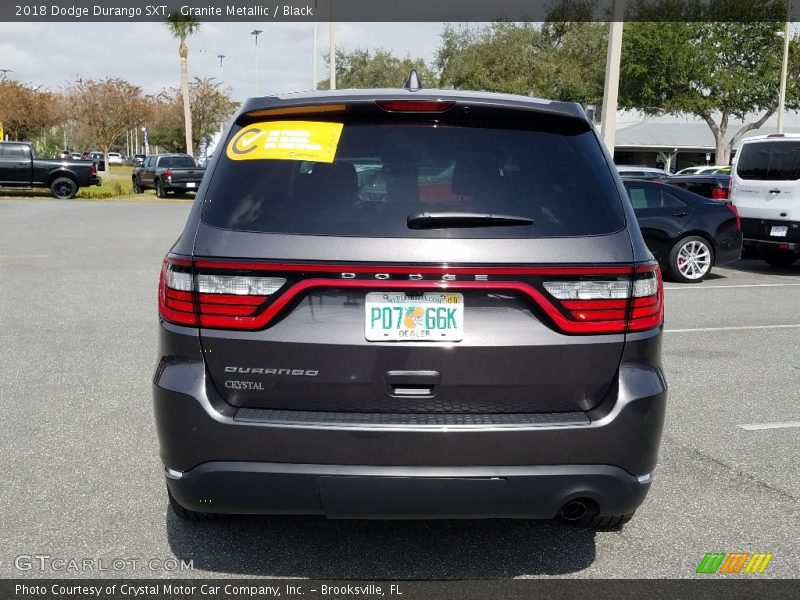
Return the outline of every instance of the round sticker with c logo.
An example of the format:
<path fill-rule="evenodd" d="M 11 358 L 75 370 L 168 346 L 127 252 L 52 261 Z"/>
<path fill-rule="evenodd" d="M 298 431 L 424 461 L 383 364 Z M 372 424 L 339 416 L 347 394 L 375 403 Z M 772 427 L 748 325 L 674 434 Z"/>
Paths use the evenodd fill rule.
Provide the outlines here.
<path fill-rule="evenodd" d="M 343 126 L 343 123 L 311 121 L 270 121 L 250 124 L 235 134 L 227 145 L 226 154 L 229 159 L 237 161 L 248 160 L 280 160 L 309 161 L 333 163 Z"/>
<path fill-rule="evenodd" d="M 229 158 L 236 160 L 237 158 L 250 153 L 258 148 L 258 140 L 265 132 L 257 127 L 251 127 L 242 130 L 232 139 L 228 147 L 228 154 Z"/>

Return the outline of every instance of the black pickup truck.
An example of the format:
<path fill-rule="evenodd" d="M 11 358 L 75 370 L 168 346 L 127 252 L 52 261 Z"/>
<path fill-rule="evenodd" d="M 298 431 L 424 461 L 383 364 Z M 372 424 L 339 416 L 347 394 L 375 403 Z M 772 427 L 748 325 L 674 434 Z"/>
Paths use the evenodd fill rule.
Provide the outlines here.
<path fill-rule="evenodd" d="M 155 189 L 158 198 L 165 198 L 169 192 L 185 193 L 189 191 L 196 191 L 199 187 L 205 172 L 205 168 L 197 166 L 195 160 L 187 154 L 158 154 L 147 156 L 141 166 L 135 168 L 132 174 L 133 193 L 141 193 L 146 189 Z"/>
<path fill-rule="evenodd" d="M 91 161 L 56 159 L 37 159 L 31 144 L 23 142 L 0 142 L 0 188 L 49 188 L 54 198 L 70 199 L 75 197 L 79 188 L 102 184 L 97 174 L 97 166 Z"/>
<path fill-rule="evenodd" d="M 679 175 L 673 176 L 666 180 L 667 183 L 677 186 L 692 192 L 711 199 L 723 201 L 728 201 L 730 181 L 732 177 L 728 174 L 711 173 L 709 174 L 701 174 Z"/>

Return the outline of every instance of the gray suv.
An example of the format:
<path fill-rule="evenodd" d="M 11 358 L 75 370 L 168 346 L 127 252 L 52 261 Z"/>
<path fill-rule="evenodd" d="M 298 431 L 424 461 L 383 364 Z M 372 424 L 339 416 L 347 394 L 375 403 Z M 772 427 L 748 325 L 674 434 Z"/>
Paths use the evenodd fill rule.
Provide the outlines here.
<path fill-rule="evenodd" d="M 646 496 L 656 463 L 665 410 L 666 387 L 660 359 L 664 299 L 660 272 L 643 240 L 615 166 L 580 106 L 511 95 L 402 88 L 298 94 L 250 99 L 242 106 L 210 164 L 182 234 L 164 260 L 159 289 L 160 351 L 154 382 L 154 407 L 170 503 L 178 517 L 201 520 L 224 514 L 321 514 L 333 518 L 557 518 L 588 526 L 617 526 L 627 521 Z"/>

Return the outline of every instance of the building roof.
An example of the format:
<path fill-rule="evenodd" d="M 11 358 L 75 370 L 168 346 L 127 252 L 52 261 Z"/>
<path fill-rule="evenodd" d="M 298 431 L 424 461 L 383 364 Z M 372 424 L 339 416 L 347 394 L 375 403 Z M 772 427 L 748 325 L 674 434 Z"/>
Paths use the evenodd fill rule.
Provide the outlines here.
<path fill-rule="evenodd" d="M 668 115 L 652 117 L 639 113 L 623 111 L 618 115 L 615 149 L 647 149 L 669 151 L 676 150 L 715 151 L 715 140 L 710 128 L 704 120 L 693 117 Z M 784 132 L 789 133 L 800 133 L 800 114 L 796 112 L 787 112 L 784 121 Z M 745 138 L 772 133 L 777 131 L 777 118 L 774 114 L 761 128 L 747 132 Z M 729 124 L 725 139 L 730 140 L 745 123 L 741 121 L 731 119 Z"/>

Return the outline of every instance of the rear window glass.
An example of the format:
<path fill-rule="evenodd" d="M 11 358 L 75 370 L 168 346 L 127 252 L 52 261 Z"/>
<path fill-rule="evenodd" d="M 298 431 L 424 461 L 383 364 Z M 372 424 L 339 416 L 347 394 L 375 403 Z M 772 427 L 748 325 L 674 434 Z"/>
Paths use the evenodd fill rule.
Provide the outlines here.
<path fill-rule="evenodd" d="M 759 180 L 795 180 L 800 179 L 800 141 L 774 141 L 746 144 L 742 146 L 737 165 L 737 173 L 742 179 Z"/>
<path fill-rule="evenodd" d="M 12 159 L 23 159 L 28 158 L 30 152 L 27 147 L 20 145 L 1 144 L 0 147 L 0 157 Z"/>
<path fill-rule="evenodd" d="M 158 166 L 161 168 L 194 168 L 196 165 L 193 158 L 188 156 L 175 156 L 173 157 L 162 157 L 159 161 Z"/>
<path fill-rule="evenodd" d="M 441 237 L 467 238 L 551 237 L 597 235 L 620 231 L 625 221 L 618 190 L 593 134 L 583 122 L 560 121 L 532 129 L 508 128 L 507 123 L 468 127 L 421 121 L 396 122 L 359 120 L 343 122 L 332 163 L 281 159 L 232 160 L 223 150 L 204 199 L 203 220 L 210 225 L 231 230 L 299 234 L 376 237 Z M 423 212 L 473 212 L 518 216 L 535 220 L 532 225 L 426 229 L 409 229 L 407 216 Z"/>

